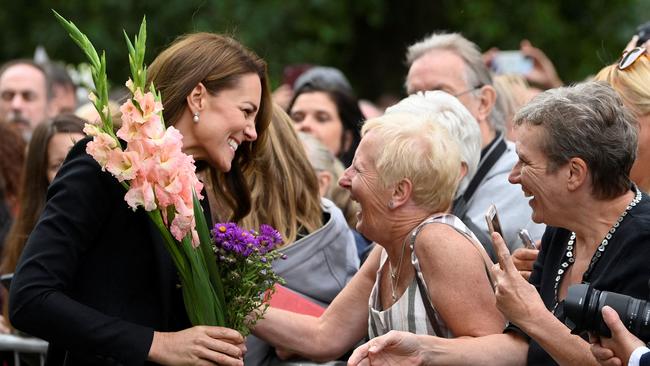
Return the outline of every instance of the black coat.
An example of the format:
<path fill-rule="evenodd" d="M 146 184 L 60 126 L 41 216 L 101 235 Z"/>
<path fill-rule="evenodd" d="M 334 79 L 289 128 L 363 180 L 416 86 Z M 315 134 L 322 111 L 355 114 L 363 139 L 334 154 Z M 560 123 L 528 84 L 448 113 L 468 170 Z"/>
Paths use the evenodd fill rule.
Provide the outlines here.
<path fill-rule="evenodd" d="M 102 172 L 98 164 L 85 150 L 88 139 L 84 139 L 74 146 L 49 189 L 46 207 L 28 241 L 17 268 L 10 292 L 10 320 L 16 328 L 50 342 L 47 361 L 50 365 L 93 364 L 111 364 L 140 365 L 145 362 L 153 337 L 153 331 L 172 331 L 190 327 L 183 305 L 177 272 L 157 230 L 142 208 L 132 212 L 124 200 L 125 189 L 107 172 Z"/>

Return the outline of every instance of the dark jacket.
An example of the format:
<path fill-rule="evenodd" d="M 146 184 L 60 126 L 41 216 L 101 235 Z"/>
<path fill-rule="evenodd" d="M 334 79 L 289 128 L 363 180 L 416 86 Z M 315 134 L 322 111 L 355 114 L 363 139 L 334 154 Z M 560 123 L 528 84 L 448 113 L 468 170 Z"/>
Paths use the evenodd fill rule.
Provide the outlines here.
<path fill-rule="evenodd" d="M 10 320 L 16 328 L 51 342 L 46 363 L 53 365 L 93 364 L 106 365 L 141 365 L 145 362 L 152 340 L 154 330 L 171 331 L 189 327 L 180 292 L 175 268 L 158 232 L 142 208 L 132 212 L 124 200 L 125 189 L 107 172 L 102 172 L 98 164 L 85 150 L 88 139 L 84 139 L 74 146 L 48 191 L 48 201 L 38 222 L 29 238 L 17 268 L 10 292 Z"/>

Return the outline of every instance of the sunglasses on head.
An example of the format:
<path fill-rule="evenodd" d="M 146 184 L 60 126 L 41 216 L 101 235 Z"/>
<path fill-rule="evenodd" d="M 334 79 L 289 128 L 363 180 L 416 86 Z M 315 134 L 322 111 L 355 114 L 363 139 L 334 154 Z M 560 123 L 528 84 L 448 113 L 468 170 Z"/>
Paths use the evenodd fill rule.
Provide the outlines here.
<path fill-rule="evenodd" d="M 617 66 L 619 70 L 624 70 L 629 67 L 633 64 L 642 56 L 646 54 L 646 48 L 642 47 L 636 47 L 624 52 L 622 57 Z"/>

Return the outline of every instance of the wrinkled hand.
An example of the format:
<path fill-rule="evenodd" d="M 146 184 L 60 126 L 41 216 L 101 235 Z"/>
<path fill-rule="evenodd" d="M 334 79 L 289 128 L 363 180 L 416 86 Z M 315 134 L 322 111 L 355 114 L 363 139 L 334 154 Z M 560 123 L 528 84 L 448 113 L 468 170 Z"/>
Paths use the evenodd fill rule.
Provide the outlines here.
<path fill-rule="evenodd" d="M 409 332 L 395 331 L 391 331 L 385 335 L 373 339 L 355 349 L 348 361 L 348 366 L 361 366 L 404 365 L 422 365 L 424 359 L 422 347 L 418 336 Z"/>
<path fill-rule="evenodd" d="M 502 312 L 507 319 L 520 326 L 524 321 L 533 319 L 533 316 L 541 311 L 547 311 L 545 306 L 535 287 L 527 282 L 520 274 L 516 267 L 503 239 L 497 232 L 492 234 L 493 246 L 497 255 L 498 263 L 494 264 L 491 271 L 493 278 L 496 282 L 495 287 L 496 304 L 498 309 Z"/>
<path fill-rule="evenodd" d="M 214 365 L 243 366 L 242 356 L 246 350 L 243 338 L 240 333 L 228 328 L 209 326 L 196 326 L 182 331 L 169 333 L 159 332 L 154 332 L 154 338 L 149 353 L 149 360 L 165 365 Z"/>
<path fill-rule="evenodd" d="M 642 341 L 629 332 L 620 319 L 615 310 L 608 306 L 604 306 L 602 310 L 602 316 L 605 323 L 611 331 L 612 338 L 600 337 L 600 338 L 590 335 L 591 348 L 591 352 L 601 365 L 608 366 L 627 365 L 631 353 L 637 348 L 645 345 Z"/>
<path fill-rule="evenodd" d="M 522 40 L 520 44 L 520 48 L 523 55 L 528 56 L 533 62 L 533 69 L 526 75 L 524 75 L 529 82 L 544 88 L 553 88 L 562 86 L 563 82 L 559 77 L 555 68 L 552 62 L 543 51 L 533 46 L 529 40 Z"/>
<path fill-rule="evenodd" d="M 533 267 L 533 265 L 537 258 L 540 250 L 535 249 L 521 248 L 517 248 L 512 254 L 512 258 L 514 265 L 524 279 L 528 280 L 531 274 Z"/>

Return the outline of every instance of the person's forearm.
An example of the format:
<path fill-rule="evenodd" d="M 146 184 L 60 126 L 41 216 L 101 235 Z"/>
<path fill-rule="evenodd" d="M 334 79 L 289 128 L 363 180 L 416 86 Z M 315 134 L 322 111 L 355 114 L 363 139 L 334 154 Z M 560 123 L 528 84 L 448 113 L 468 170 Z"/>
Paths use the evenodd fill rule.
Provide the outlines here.
<path fill-rule="evenodd" d="M 315 317 L 277 309 L 269 308 L 263 319 L 257 322 L 252 333 L 274 346 L 285 349 L 311 360 L 323 362 L 335 359 L 343 354 L 353 346 L 355 341 L 348 342 L 350 329 L 343 327 L 336 335 L 331 333 L 323 320 Z"/>
<path fill-rule="evenodd" d="M 467 337 L 448 339 L 436 337 L 424 336 L 419 336 L 423 350 L 423 361 L 422 365 L 426 366 L 443 365 L 481 365 L 494 364 L 497 359 L 499 365 L 508 366 L 517 366 L 526 365 L 528 345 L 522 338 L 513 334 L 495 334 L 491 335 L 473 338 Z"/>
<path fill-rule="evenodd" d="M 533 318 L 517 325 L 532 338 L 560 365 L 600 365 L 593 356 L 590 350 L 588 342 L 577 336 L 571 334 L 569 329 L 550 312 L 542 312 Z"/>

